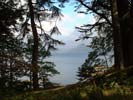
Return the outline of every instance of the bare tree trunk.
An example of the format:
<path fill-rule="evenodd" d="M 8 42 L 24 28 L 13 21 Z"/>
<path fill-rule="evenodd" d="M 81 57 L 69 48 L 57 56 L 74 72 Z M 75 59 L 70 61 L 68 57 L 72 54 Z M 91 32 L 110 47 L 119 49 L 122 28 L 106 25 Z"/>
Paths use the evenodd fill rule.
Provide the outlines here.
<path fill-rule="evenodd" d="M 132 16 L 130 16 L 131 11 L 132 13 L 132 5 L 130 9 L 129 8 L 129 4 L 128 0 L 117 0 L 118 2 L 118 9 L 120 21 L 121 29 L 122 38 L 123 44 L 122 43 L 124 54 L 124 67 L 126 67 L 126 68 L 130 66 L 133 66 L 133 32 L 132 34 L 133 30 L 133 20 Z"/>
<path fill-rule="evenodd" d="M 129 56 L 130 54 L 129 59 L 128 67 L 133 66 L 133 0 L 131 0 L 130 12 L 129 16 L 130 15 L 129 25 L 130 29 L 130 32 L 128 36 L 129 36 L 129 40 L 128 38 L 129 42 L 128 44 L 131 46 L 127 49 L 130 50 L 127 52 L 130 52 Z"/>
<path fill-rule="evenodd" d="M 38 81 L 38 35 L 35 22 L 34 19 L 34 9 L 32 4 L 32 0 L 28 0 L 30 14 L 31 22 L 32 31 L 33 35 L 34 43 L 33 47 L 32 62 L 32 71 L 33 85 L 33 89 L 35 90 L 39 88 Z"/>
<path fill-rule="evenodd" d="M 122 42 L 122 38 L 120 29 L 120 25 L 118 13 L 117 4 L 117 0 L 110 0 L 111 6 L 112 10 L 111 8 L 112 16 L 113 28 L 113 32 L 114 46 L 114 56 L 115 62 L 114 60 L 115 64 L 115 67 L 118 69 L 123 69 L 124 67 L 124 58 L 123 53 Z"/>

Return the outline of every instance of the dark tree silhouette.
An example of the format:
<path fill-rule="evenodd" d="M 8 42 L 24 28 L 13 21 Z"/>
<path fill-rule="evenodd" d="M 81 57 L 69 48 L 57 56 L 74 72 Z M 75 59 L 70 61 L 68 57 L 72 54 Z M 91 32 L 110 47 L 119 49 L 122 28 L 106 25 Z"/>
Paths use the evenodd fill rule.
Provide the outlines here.
<path fill-rule="evenodd" d="M 130 66 L 132 66 L 133 59 L 132 52 L 132 47 L 133 49 L 132 42 L 133 44 L 132 37 L 133 37 L 131 33 L 132 33 L 132 16 L 131 18 L 132 4 L 127 0 L 92 0 L 91 2 L 86 0 L 76 0 L 78 3 L 79 4 L 78 9 L 82 7 L 85 7 L 86 10 L 84 11 L 79 11 L 79 13 L 82 13 L 87 14 L 90 12 L 94 13 L 94 17 L 95 15 L 97 19 L 95 23 L 93 24 L 88 24 L 77 28 L 81 31 L 79 32 L 85 32 L 85 35 L 80 39 L 92 39 L 91 34 L 98 31 L 98 32 L 106 34 L 107 38 L 111 38 L 107 40 L 111 45 L 112 43 L 112 48 L 114 48 L 114 58 L 115 68 L 119 69 L 126 68 Z M 106 28 L 107 24 L 110 28 L 110 30 L 106 31 L 102 31 L 100 30 Z M 90 34 L 91 35 L 88 35 L 88 31 Z M 113 42 L 110 41 L 113 40 Z M 99 27 L 98 29 L 96 28 Z M 110 45 L 105 45 L 108 46 Z"/>
<path fill-rule="evenodd" d="M 39 68 L 38 61 L 39 51 L 38 49 L 39 43 L 38 43 L 40 38 L 42 39 L 45 44 L 50 43 L 52 44 L 47 47 L 50 48 L 54 48 L 53 44 L 51 43 L 56 42 L 55 45 L 59 43 L 59 44 L 63 44 L 63 43 L 57 40 L 52 38 L 51 35 L 55 33 L 57 34 L 61 34 L 60 33 L 56 25 L 52 28 L 50 32 L 46 32 L 43 28 L 42 21 L 46 20 L 48 21 L 52 19 L 54 19 L 56 24 L 56 22 L 62 15 L 59 8 L 53 5 L 55 3 L 50 0 L 36 0 L 33 2 L 32 0 L 28 0 L 24 6 L 27 7 L 25 13 L 26 11 L 26 17 L 25 21 L 22 26 L 23 36 L 25 36 L 31 32 L 32 32 L 33 38 L 32 61 L 31 60 L 32 65 L 32 69 L 31 67 L 32 73 L 33 88 L 34 90 L 38 89 L 38 74 Z M 29 27 L 30 25 L 31 29 Z M 30 20 L 30 24 L 29 22 Z"/>
<path fill-rule="evenodd" d="M 23 20 L 23 16 L 22 18 L 23 13 L 23 9 L 20 7 L 18 7 L 19 3 L 20 2 L 9 0 L 4 0 L 0 1 L 0 78 L 1 84 L 0 82 L 0 87 L 5 88 L 12 88 L 16 85 L 14 84 L 18 79 L 18 77 L 24 74 L 24 71 L 26 66 L 22 56 L 22 47 L 21 43 L 22 41 L 17 39 L 14 33 L 18 32 L 18 19 L 19 21 Z"/>

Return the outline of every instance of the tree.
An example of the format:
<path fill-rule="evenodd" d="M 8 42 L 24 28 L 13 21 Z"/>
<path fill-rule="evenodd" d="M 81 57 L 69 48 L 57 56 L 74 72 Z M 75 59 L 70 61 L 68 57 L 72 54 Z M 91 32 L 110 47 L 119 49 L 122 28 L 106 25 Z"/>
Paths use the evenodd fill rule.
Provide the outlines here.
<path fill-rule="evenodd" d="M 109 57 L 108 54 L 113 54 L 114 58 L 114 66 L 111 68 L 114 70 L 109 69 L 111 73 L 115 70 L 113 68 L 114 67 L 116 71 L 117 71 L 121 70 L 120 72 L 124 71 L 122 70 L 120 69 L 126 68 L 126 70 L 132 68 L 131 66 L 133 66 L 133 45 L 132 47 L 133 41 L 133 33 L 132 35 L 133 29 L 132 19 L 133 11 L 133 5 L 132 0 L 92 0 L 91 2 L 88 0 L 77 0 L 78 4 L 80 4 L 76 7 L 78 8 L 78 13 L 82 13 L 87 14 L 90 12 L 93 13 L 94 17 L 96 18 L 96 22 L 95 22 L 91 24 L 87 24 L 80 27 L 76 27 L 83 35 L 76 40 L 85 39 L 90 39 L 91 41 L 92 42 L 88 45 L 93 49 L 91 50 L 93 51 L 89 52 L 88 57 L 85 62 L 80 68 L 79 66 L 78 74 L 78 78 L 79 76 L 81 80 L 93 78 L 91 74 L 94 72 L 90 68 L 94 66 L 92 65 L 99 65 L 103 64 L 103 61 L 101 58 L 101 54 L 106 56 Z M 108 82 L 112 79 L 108 79 L 111 77 L 107 77 L 108 75 L 107 76 L 108 73 L 105 73 L 104 75 L 94 79 L 98 82 L 98 84 L 105 82 Z M 114 76 L 116 77 L 116 81 L 118 82 L 118 78 L 122 76 L 120 74 L 114 75 L 112 76 L 114 77 Z M 103 48 L 105 48 L 104 51 L 103 50 L 102 52 Z M 100 37 L 98 37 L 99 35 L 100 32 Z M 105 63 L 107 61 L 105 60 L 104 60 Z M 113 82 L 114 80 L 114 78 L 113 77 Z M 83 8 L 83 9 L 81 8 L 82 6 Z M 114 53 L 112 52 L 113 50 L 114 52 Z M 112 56 L 113 55 L 109 56 L 112 57 Z"/>
<path fill-rule="evenodd" d="M 95 23 L 93 24 L 88 24 L 77 28 L 81 31 L 79 32 L 85 32 L 85 34 L 81 39 L 91 38 L 91 36 L 92 32 L 96 31 L 96 33 L 98 29 L 99 32 L 101 31 L 101 35 L 102 33 L 106 33 L 108 39 L 105 38 L 105 40 L 107 40 L 110 45 L 111 43 L 112 48 L 114 48 L 114 60 L 115 66 L 118 70 L 119 69 L 126 67 L 132 66 L 132 52 L 129 50 L 132 50 L 132 46 L 131 44 L 133 43 L 131 37 L 133 36 L 129 33 L 132 32 L 131 23 L 131 17 L 129 17 L 129 12 L 131 12 L 131 7 L 128 5 L 130 4 L 129 1 L 125 0 L 119 1 L 121 0 L 109 0 L 111 1 L 105 0 L 92 0 L 91 2 L 86 0 L 75 0 L 77 1 L 79 5 L 78 8 L 83 7 L 87 10 L 78 12 L 87 14 L 88 12 L 92 12 L 97 19 Z M 111 28 L 107 31 L 102 31 L 101 30 L 106 30 L 106 26 L 110 27 Z M 88 35 L 88 32 L 90 32 L 90 35 Z M 127 27 L 124 25 L 127 24 Z M 108 51 L 112 51 L 111 49 Z M 111 18 L 112 16 L 112 20 Z M 127 34 L 128 32 L 128 36 Z M 113 39 L 113 43 L 112 41 Z M 128 44 L 130 45 L 127 45 Z"/>
<path fill-rule="evenodd" d="M 111 10 L 110 3 L 106 0 L 100 1 L 102 0 L 94 0 L 90 2 L 86 1 L 78 0 L 77 1 L 79 5 L 79 6 L 76 7 L 85 7 L 84 10 L 77 9 L 77 12 L 80 13 L 87 14 L 92 12 L 94 15 L 96 22 L 89 24 L 89 23 L 84 25 L 80 27 L 75 27 L 80 31 L 78 32 L 84 33 L 76 40 L 85 39 L 89 39 L 91 41 L 88 46 L 91 48 L 92 48 L 92 50 L 88 55 L 88 57 L 85 63 L 88 63 L 90 67 L 91 66 L 94 66 L 95 63 L 101 65 L 108 66 L 112 64 L 109 62 L 113 60 L 113 47 L 112 28 L 112 23 L 110 18 L 111 14 Z"/>
<path fill-rule="evenodd" d="M 42 79 L 41 82 L 45 77 L 48 81 L 48 76 L 52 76 L 52 74 L 58 74 L 58 70 L 57 72 L 55 68 L 54 69 L 55 65 L 53 62 L 49 62 L 45 61 L 46 58 L 50 56 L 51 56 L 51 51 L 56 50 L 58 49 L 54 46 L 58 45 L 62 45 L 64 43 L 53 38 L 52 37 L 55 34 L 51 34 L 50 38 L 51 38 L 51 40 L 46 42 L 44 42 L 42 38 L 39 38 L 38 45 L 38 67 L 39 65 L 38 72 L 38 78 L 39 80 Z M 32 56 L 33 46 L 34 42 L 33 44 L 33 37 L 32 35 L 28 35 L 27 39 L 28 39 L 26 43 L 24 43 L 24 54 L 23 54 L 25 58 L 25 62 L 26 62 L 30 65 L 32 60 Z M 30 77 L 30 81 L 32 82 L 31 78 L 32 80 L 31 72 L 33 70 L 28 71 L 30 72 L 27 72 L 28 77 Z M 33 68 L 30 66 L 29 66 L 30 67 L 29 69 Z"/>
<path fill-rule="evenodd" d="M 84 64 L 81 66 L 83 67 L 79 67 L 78 71 L 78 75 L 77 75 L 79 78 L 80 83 L 81 82 L 85 81 L 89 81 L 93 79 L 94 79 L 94 78 L 93 74 L 96 72 L 94 68 L 95 67 L 90 67 L 89 65 L 89 67 Z"/>
<path fill-rule="evenodd" d="M 110 0 L 112 10 L 111 13 L 112 11 L 112 16 L 113 28 L 113 32 L 114 46 L 114 51 L 115 61 L 115 65 L 118 69 L 121 68 L 121 69 L 124 68 L 124 57 L 123 52 L 124 54 L 122 46 L 122 40 L 120 28 L 119 16 L 118 16 L 117 1 L 116 0 L 112 0 L 111 2 Z"/>
<path fill-rule="evenodd" d="M 32 0 L 28 0 L 29 11 L 30 13 L 29 12 L 31 23 L 30 21 L 31 24 L 32 32 L 34 39 L 33 51 L 32 58 L 32 66 L 33 80 L 33 88 L 36 89 L 38 88 L 38 63 L 37 65 L 38 61 L 38 35 L 35 23 L 34 18 L 35 17 L 34 14 L 34 9 L 32 4 Z"/>
<path fill-rule="evenodd" d="M 26 13 L 27 17 L 23 25 L 22 24 L 23 32 L 24 32 L 23 35 L 24 36 L 28 33 L 30 29 L 28 27 L 30 26 L 32 30 L 31 29 L 33 36 L 33 44 L 32 61 L 32 72 L 33 84 L 33 88 L 36 90 L 38 87 L 38 73 L 39 69 L 37 68 L 39 68 L 38 63 L 38 57 L 39 53 L 38 51 L 39 41 L 38 43 L 40 36 L 43 37 L 44 37 L 46 43 L 52 40 L 52 39 L 49 34 L 47 34 L 43 28 L 42 23 L 40 23 L 44 20 L 49 19 L 55 19 L 56 17 L 55 23 L 60 16 L 61 16 L 60 9 L 59 9 L 55 6 L 52 4 L 55 3 L 50 0 L 35 0 L 35 2 L 31 1 L 33 0 L 29 0 L 25 3 L 27 3 L 27 9 Z M 56 25 L 53 28 L 53 29 L 50 34 L 56 33 L 60 33 Z M 30 19 L 30 25 L 28 22 Z M 38 20 L 39 26 L 37 23 Z M 37 31 L 40 30 L 40 33 Z"/>
<path fill-rule="evenodd" d="M 43 64 L 42 62 L 39 72 L 39 77 L 42 82 L 43 88 L 48 88 L 48 84 L 50 83 L 49 78 L 49 77 L 53 77 L 52 76 L 60 73 L 53 67 L 57 66 L 52 62 L 44 62 Z"/>
<path fill-rule="evenodd" d="M 23 63 L 22 53 L 21 40 L 18 40 L 13 32 L 14 33 L 18 31 L 18 20 L 22 21 L 21 20 L 23 19 L 22 14 L 23 16 L 23 9 L 20 7 L 18 7 L 19 4 L 17 0 L 16 1 L 8 0 L 3 0 L 1 1 L 0 2 L 0 36 L 0 78 L 1 82 L 0 86 L 2 86 L 2 88 L 12 88 L 14 86 L 14 82 L 16 82 L 17 78 L 23 74 L 25 67 L 26 66 L 24 62 Z"/>
<path fill-rule="evenodd" d="M 133 55 L 132 51 L 133 49 L 132 42 L 133 44 L 132 36 L 133 38 L 132 31 L 133 31 L 132 28 L 132 11 L 131 13 L 132 9 L 132 0 L 117 0 L 118 15 L 120 19 L 120 29 L 122 41 L 122 45 L 124 60 L 124 66 L 127 67 L 131 66 L 133 65 L 132 61 L 133 63 Z"/>

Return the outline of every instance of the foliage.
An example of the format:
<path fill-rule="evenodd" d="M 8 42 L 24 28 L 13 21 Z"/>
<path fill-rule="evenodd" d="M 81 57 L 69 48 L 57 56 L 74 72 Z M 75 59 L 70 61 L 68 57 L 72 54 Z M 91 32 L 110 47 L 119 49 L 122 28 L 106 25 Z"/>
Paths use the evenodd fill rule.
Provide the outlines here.
<path fill-rule="evenodd" d="M 24 14 L 23 8 L 18 6 L 19 4 L 19 0 L 13 0 L 15 1 L 11 0 L 1 0 L 0 3 L 0 13 L 1 11 L 0 16 L 0 33 L 4 33 L 9 34 L 7 33 L 12 33 L 18 30 L 19 29 L 16 29 L 20 27 L 17 27 L 18 21 L 16 20 L 21 20 L 19 21 L 23 20 L 23 16 L 22 18 L 23 12 Z"/>
<path fill-rule="evenodd" d="M 81 0 L 77 0 L 78 7 L 77 5 L 76 7 L 77 9 L 75 10 L 79 13 L 88 14 L 93 13 L 95 20 L 95 22 L 86 24 L 81 26 L 82 27 L 76 27 L 82 34 L 77 41 L 83 39 L 89 39 L 89 43 L 90 42 L 88 46 L 93 49 L 92 50 L 91 52 L 89 52 L 88 57 L 85 62 L 87 66 L 94 66 L 101 65 L 108 66 L 111 64 L 108 62 L 112 61 L 113 50 L 113 46 L 112 31 L 111 21 L 110 16 L 111 18 L 110 4 L 108 0 L 101 0 L 103 1 L 98 0 L 86 1 L 88 0 L 83 1 Z M 81 9 L 84 8 L 83 10 Z"/>
<path fill-rule="evenodd" d="M 33 87 L 35 90 L 39 87 L 38 83 L 39 83 L 38 73 L 39 69 L 39 65 L 38 63 L 40 59 L 38 59 L 40 55 L 39 54 L 40 49 L 39 47 L 40 43 L 39 45 L 40 39 L 42 44 L 41 50 L 42 48 L 41 53 L 48 53 L 51 49 L 56 50 L 55 45 L 59 44 L 63 44 L 64 43 L 52 37 L 53 34 L 60 34 L 60 33 L 56 25 L 57 20 L 61 18 L 62 14 L 60 13 L 60 9 L 52 4 L 54 4 L 55 3 L 50 0 L 35 0 L 37 1 L 28 0 L 27 2 L 26 0 L 24 7 L 25 5 L 25 16 L 26 16 L 25 20 L 22 25 L 22 35 L 20 35 L 24 37 L 26 36 L 31 32 L 33 37 L 32 41 L 32 48 L 31 67 L 31 71 L 30 69 L 32 75 Z M 47 32 L 44 28 L 42 23 L 43 21 L 54 22 L 55 25 L 53 26 L 49 32 Z M 44 55 L 40 58 L 43 59 L 47 56 L 50 54 Z M 44 52 L 43 51 L 44 49 Z"/>
<path fill-rule="evenodd" d="M 56 27 L 56 22 L 62 17 L 60 16 L 64 16 L 61 13 L 60 9 L 58 7 L 54 6 L 54 2 L 53 2 L 50 0 L 38 0 L 32 3 L 32 4 L 34 11 L 35 12 L 33 12 L 35 16 L 34 17 L 35 23 L 39 38 L 42 37 L 44 38 L 44 42 L 45 40 L 46 42 L 51 39 L 49 34 L 55 34 L 53 33 L 59 34 L 60 34 L 60 33 L 57 26 Z M 26 17 L 22 25 L 22 31 L 21 35 L 25 37 L 25 36 L 29 34 L 29 31 L 31 31 L 30 27 L 31 23 L 29 23 L 30 18 L 31 18 L 28 5 L 28 2 L 25 2 L 24 7 L 25 5 L 26 10 L 25 8 L 25 13 Z M 55 23 L 55 27 L 54 25 L 53 28 L 51 26 L 51 30 L 48 32 L 44 30 L 42 23 L 44 21 L 46 21 Z"/>
<path fill-rule="evenodd" d="M 126 67 L 132 66 L 133 59 L 131 55 L 132 55 L 132 52 L 129 52 L 133 49 L 131 45 L 133 42 L 131 38 L 129 37 L 133 37 L 131 33 L 132 33 L 132 24 L 131 26 L 132 20 L 132 13 L 131 15 L 132 8 L 132 4 L 130 0 L 122 0 L 124 1 L 116 0 L 118 1 L 112 0 L 90 0 L 92 1 L 84 0 L 75 0 L 77 1 L 76 10 L 79 13 L 88 14 L 93 13 L 93 14 L 95 18 L 96 19 L 94 23 L 91 23 L 80 26 L 82 27 L 77 27 L 78 30 L 84 34 L 76 40 L 85 39 L 90 39 L 91 41 L 90 45 L 88 46 L 92 48 L 92 51 L 96 60 L 97 63 L 97 59 L 100 64 L 112 65 L 107 63 L 114 59 L 112 58 L 114 55 L 114 58 L 115 67 L 119 69 Z M 89 58 L 91 55 L 88 56 L 88 57 Z M 117 11 L 117 16 L 116 14 Z"/>
<path fill-rule="evenodd" d="M 79 80 L 78 78 L 79 82 L 86 82 L 96 80 L 96 82 L 100 82 L 98 81 L 102 82 L 103 79 L 104 81 L 104 77 L 103 77 L 109 70 L 107 67 L 103 66 L 91 66 L 93 67 L 89 66 L 88 66 L 84 63 L 80 68 L 79 66 L 77 77 L 78 75 Z M 101 83 L 96 83 L 99 84 L 103 84 Z"/>
<path fill-rule="evenodd" d="M 52 62 L 45 61 L 46 57 L 52 56 L 51 55 L 51 51 L 56 50 L 55 45 L 59 43 L 61 43 L 57 41 L 46 44 L 41 41 L 41 39 L 39 39 L 39 47 L 38 62 L 38 67 L 39 65 L 38 72 L 38 76 L 40 81 L 41 81 L 44 88 L 47 88 L 48 86 L 47 84 L 49 83 L 50 85 L 49 78 L 50 77 L 51 77 L 56 74 L 59 74 L 59 72 L 55 69 L 56 65 Z M 32 60 L 33 43 L 33 39 L 32 36 L 29 35 L 28 38 L 27 42 L 29 43 L 24 43 L 24 50 L 23 54 L 27 63 L 31 64 Z M 31 72 L 32 70 L 30 66 L 30 69 L 29 67 L 30 71 L 27 71 L 27 76 L 31 78 Z"/>
<path fill-rule="evenodd" d="M 33 40 L 34 40 L 31 35 L 30 36 L 31 30 L 29 20 L 31 16 L 30 16 L 29 12 L 28 3 L 27 1 L 19 2 L 22 0 L 4 0 L 0 1 L 0 52 L 0 82 L 1 80 L 0 87 L 0 93 L 5 93 L 10 92 L 5 90 L 12 89 L 14 91 L 21 90 L 25 90 L 29 84 L 29 83 L 17 81 L 21 78 L 30 74 L 31 68 L 33 45 Z M 40 75 L 41 78 L 44 75 L 44 69 L 46 70 L 47 68 L 47 72 L 45 74 L 49 72 L 49 75 L 53 75 L 58 73 L 54 67 L 55 67 L 54 63 L 52 62 L 44 62 L 43 60 L 47 57 L 51 55 L 51 50 L 55 50 L 58 48 L 54 47 L 59 44 L 64 44 L 64 43 L 60 41 L 53 38 L 52 36 L 56 33 L 56 34 L 60 34 L 60 33 L 56 25 L 51 29 L 48 33 L 42 28 L 41 23 L 43 20 L 55 20 L 55 24 L 57 22 L 56 17 L 58 20 L 57 16 L 62 16 L 59 9 L 53 5 L 51 1 L 48 5 L 48 1 L 50 0 L 43 2 L 43 0 L 37 0 L 37 4 L 36 6 L 33 2 L 35 17 L 34 21 L 41 24 L 36 24 L 36 27 L 39 31 L 39 57 L 38 61 L 41 67 L 39 70 L 41 74 Z M 44 5 L 40 3 L 44 3 L 48 6 L 44 9 Z M 47 7 L 49 7 L 49 12 L 47 12 Z M 51 12 L 52 10 L 52 13 L 48 13 Z M 24 38 L 24 40 L 21 39 Z M 46 66 L 46 68 L 43 67 Z"/>
<path fill-rule="evenodd" d="M 86 71 L 83 71 L 83 66 L 82 68 L 82 72 L 81 70 L 79 74 L 78 72 L 78 75 L 80 78 L 79 77 L 80 83 L 87 83 L 91 85 L 95 85 L 102 88 L 121 88 L 121 86 L 132 86 L 133 83 L 132 78 L 132 74 L 131 74 L 133 70 L 133 68 L 131 67 L 128 68 L 123 70 L 117 71 L 115 69 L 111 68 L 107 70 L 103 73 L 99 73 L 99 75 L 97 71 L 94 71 L 93 73 L 93 71 L 87 68 Z"/>
<path fill-rule="evenodd" d="M 44 64 L 42 64 L 41 68 L 40 66 L 39 77 L 42 82 L 43 88 L 49 88 L 51 84 L 52 87 L 53 84 L 49 81 L 49 77 L 53 77 L 52 76 L 60 73 L 55 69 L 55 64 L 52 62 L 44 62 Z"/>
<path fill-rule="evenodd" d="M 89 100 L 103 100 L 103 96 L 102 89 L 98 88 L 95 89 L 94 89 L 91 91 L 90 92 L 89 94 L 88 92 Z"/>
<path fill-rule="evenodd" d="M 23 9 L 17 5 L 19 5 L 19 2 L 16 0 L 15 1 L 9 0 L 3 0 L 1 1 L 0 2 L 0 36 L 0 82 L 1 80 L 0 87 L 0 91 L 2 94 L 2 91 L 9 92 L 11 92 L 7 90 L 10 88 L 11 89 L 15 87 L 15 84 L 14 84 L 18 79 L 18 77 L 21 77 L 25 72 L 27 64 L 24 61 L 22 55 L 22 44 L 21 46 L 22 41 L 17 39 L 14 33 L 16 33 L 18 30 L 18 21 L 24 20 L 23 19 L 22 14 L 23 16 Z M 4 95 L 4 92 L 3 93 Z"/>
<path fill-rule="evenodd" d="M 108 67 L 112 65 L 113 64 L 112 60 L 113 60 L 113 41 L 113 37 L 112 32 L 113 34 L 112 27 L 112 22 L 110 18 L 111 16 L 111 9 L 110 2 L 107 0 L 94 0 L 90 1 L 84 0 L 86 1 L 78 0 L 77 1 L 78 6 L 76 6 L 77 9 L 75 10 L 79 13 L 88 14 L 93 13 L 94 19 L 95 17 L 95 22 L 86 24 L 81 26 L 82 27 L 75 27 L 83 34 L 75 41 L 87 39 L 89 40 L 88 48 L 89 46 L 92 50 L 89 52 L 88 57 L 85 61 L 83 65 L 79 68 L 79 73 L 83 73 L 85 72 L 90 74 L 95 72 L 91 72 L 91 67 L 100 66 L 106 66 Z M 83 75 L 82 78 L 86 78 L 87 79 L 87 75 L 86 77 Z M 90 77 L 89 75 L 88 78 Z M 85 9 L 82 9 L 83 8 Z"/>
<path fill-rule="evenodd" d="M 112 82 L 114 82 L 120 85 L 124 85 L 129 86 L 127 85 L 132 85 L 132 80 L 131 82 L 132 76 L 132 74 L 131 74 L 133 70 L 133 68 L 131 67 L 124 70 L 120 71 L 114 71 L 114 73 L 107 75 L 103 76 L 105 77 L 105 83 L 109 83 L 108 84 Z"/>
<path fill-rule="evenodd" d="M 88 57 L 83 65 L 85 65 L 87 71 L 87 66 L 89 70 L 89 66 L 110 66 L 114 63 L 115 63 L 115 67 L 120 69 L 120 68 L 128 66 L 129 67 L 132 61 L 132 55 L 130 58 L 129 56 L 133 54 L 130 52 L 130 55 L 127 51 L 132 51 L 131 50 L 132 48 L 132 46 L 130 44 L 127 48 L 127 45 L 129 41 L 126 39 L 130 38 L 126 35 L 124 34 L 129 34 L 131 33 L 123 30 L 128 29 L 126 30 L 130 29 L 125 27 L 125 23 L 127 20 L 129 21 L 130 19 L 129 15 L 125 15 L 128 13 L 128 10 L 131 9 L 128 4 L 129 4 L 129 2 L 125 0 L 122 0 L 124 1 L 120 3 L 119 0 L 117 2 L 110 0 L 111 1 L 105 0 L 93 0 L 89 1 L 85 0 L 84 1 L 80 0 L 77 0 L 78 7 L 77 5 L 76 7 L 77 9 L 75 10 L 79 13 L 88 14 L 93 13 L 95 20 L 95 21 L 96 22 L 83 25 L 80 27 L 76 27 L 83 35 L 76 40 L 84 39 L 88 39 L 91 41 L 89 45 L 88 46 L 93 49 L 91 50 L 93 51 L 89 52 Z M 116 13 L 116 9 L 113 6 L 114 2 L 119 4 L 117 5 L 116 3 L 118 10 L 119 16 L 114 15 L 112 14 Z M 124 14 L 125 18 L 123 19 L 121 19 L 122 14 Z M 119 21 L 116 17 L 120 17 L 120 23 Z M 82 65 L 80 69 L 84 69 L 83 67 Z M 116 26 L 120 26 L 121 24 L 121 28 Z M 130 26 L 129 24 L 130 22 L 128 22 L 128 25 Z M 113 9 L 115 9 L 114 13 L 113 10 Z M 129 9 L 126 8 L 127 6 Z M 127 60 L 130 59 L 130 61 Z M 114 62 L 111 61 L 114 60 Z M 123 9 L 124 11 L 121 10 Z M 113 19 L 116 18 L 115 20 Z M 131 38 L 130 41 L 132 40 Z"/>
<path fill-rule="evenodd" d="M 91 67 L 81 66 L 83 67 L 79 68 L 79 71 L 77 76 L 79 77 L 79 81 L 82 81 L 91 80 L 95 77 L 92 75 L 96 72 L 94 68 L 95 67 Z"/>

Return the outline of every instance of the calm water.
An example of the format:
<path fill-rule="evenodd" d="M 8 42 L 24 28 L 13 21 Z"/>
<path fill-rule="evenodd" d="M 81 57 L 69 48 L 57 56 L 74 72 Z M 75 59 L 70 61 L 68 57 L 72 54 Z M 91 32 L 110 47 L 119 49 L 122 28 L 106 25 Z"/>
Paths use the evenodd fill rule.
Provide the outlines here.
<path fill-rule="evenodd" d="M 77 75 L 78 67 L 80 67 L 84 62 L 85 58 L 87 58 L 88 52 L 89 50 L 90 49 L 84 46 L 81 45 L 76 48 L 70 49 L 72 50 L 64 51 L 63 53 L 63 49 L 61 52 L 60 50 L 53 53 L 53 56 L 47 60 L 53 61 L 56 65 L 56 69 L 60 72 L 60 75 L 57 75 L 51 78 L 52 81 L 58 83 L 63 84 L 61 85 L 72 84 L 76 82 L 77 82 L 77 78 L 76 73 Z"/>

